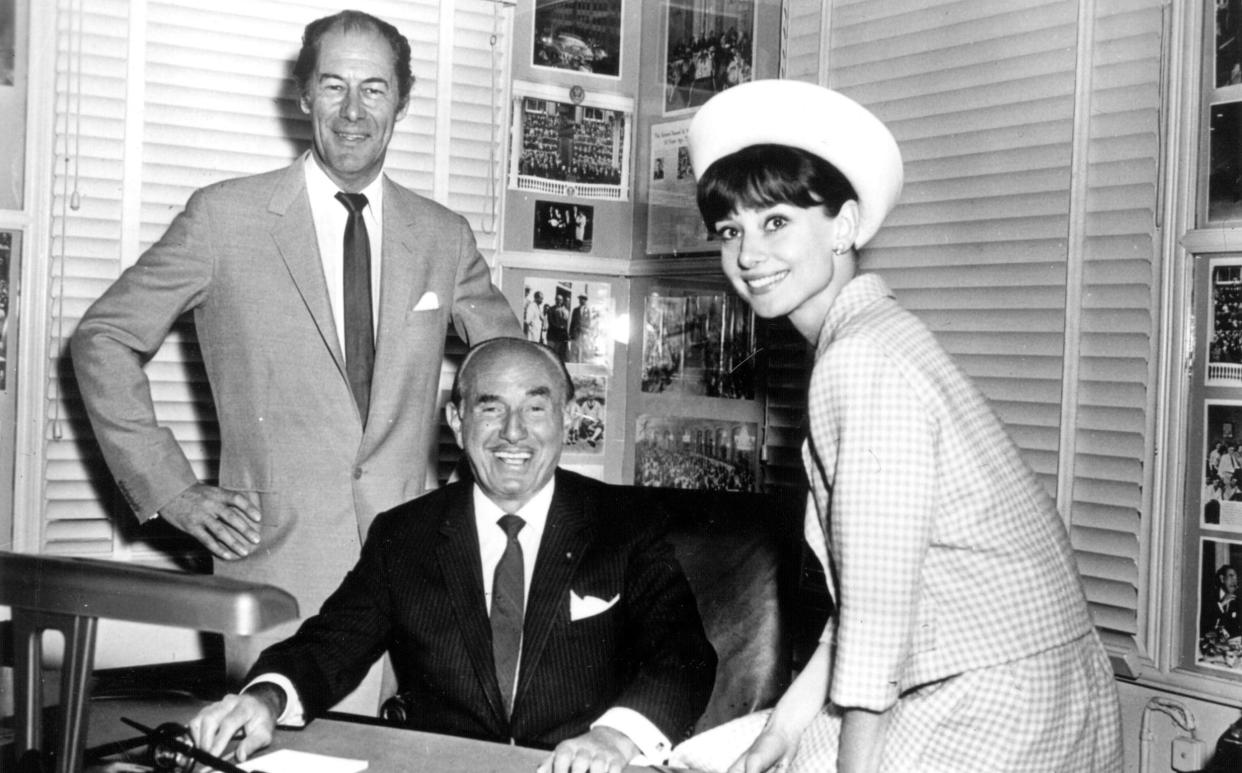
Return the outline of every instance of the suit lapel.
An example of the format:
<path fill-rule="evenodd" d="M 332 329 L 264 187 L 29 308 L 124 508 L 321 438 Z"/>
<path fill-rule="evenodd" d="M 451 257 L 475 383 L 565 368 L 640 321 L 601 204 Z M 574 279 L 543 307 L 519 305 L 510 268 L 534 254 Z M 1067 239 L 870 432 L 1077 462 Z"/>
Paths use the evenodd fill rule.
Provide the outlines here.
<path fill-rule="evenodd" d="M 472 485 L 459 483 L 446 501 L 440 531 L 442 539 L 437 549 L 437 559 L 444 577 L 446 590 L 460 628 L 469 658 L 493 712 L 502 726 L 507 723 L 496 676 L 491 646 L 491 628 L 484 600 L 481 563 L 472 497 Z"/>
<path fill-rule="evenodd" d="M 307 196 L 303 168 L 304 156 L 289 166 L 269 201 L 268 211 L 278 217 L 272 232 L 279 253 L 325 344 L 329 349 L 340 372 L 345 377 L 344 357 L 337 336 L 323 270 L 314 223 Z"/>
<path fill-rule="evenodd" d="M 595 511 L 595 501 L 584 488 L 558 472 L 555 492 L 536 561 L 523 629 L 523 642 L 518 685 L 514 705 L 520 707 L 523 693 L 535 679 L 549 636 L 554 629 L 567 624 L 569 592 L 579 564 L 590 542 L 591 533 L 587 527 Z"/>

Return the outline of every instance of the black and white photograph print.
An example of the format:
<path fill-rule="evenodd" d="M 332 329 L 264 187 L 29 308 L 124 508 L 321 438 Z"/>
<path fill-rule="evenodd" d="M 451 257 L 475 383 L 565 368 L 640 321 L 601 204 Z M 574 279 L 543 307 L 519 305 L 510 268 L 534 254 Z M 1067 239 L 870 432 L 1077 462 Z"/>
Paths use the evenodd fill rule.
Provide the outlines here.
<path fill-rule="evenodd" d="M 1209 136 L 1208 217 L 1209 223 L 1242 219 L 1242 102 L 1235 101 L 1212 104 L 1210 116 L 1211 126 Z"/>
<path fill-rule="evenodd" d="M 757 425 L 753 423 L 691 418 L 638 415 L 635 428 L 635 484 L 640 486 L 719 491 L 756 491 Z"/>
<path fill-rule="evenodd" d="M 1219 88 L 1230 85 L 1242 84 L 1242 0 L 1216 0 L 1215 9 L 1215 49 L 1216 53 L 1215 70 L 1215 86 Z"/>
<path fill-rule="evenodd" d="M 715 94 L 731 86 L 752 80 L 755 10 L 754 0 L 668 0 L 664 109 L 666 114 L 698 107 Z"/>
<path fill-rule="evenodd" d="M 1198 624 L 1198 646 L 1196 656 L 1196 665 L 1242 673 L 1242 616 L 1238 600 L 1239 576 L 1242 571 L 1242 541 L 1203 538 L 1200 567 L 1201 585 Z"/>
<path fill-rule="evenodd" d="M 1242 534 L 1242 439 L 1238 434 L 1242 426 L 1242 400 L 1236 401 L 1205 401 L 1203 469 L 1201 507 L 1201 525 L 1210 528 L 1236 531 Z"/>
<path fill-rule="evenodd" d="M 533 55 L 532 65 L 612 77 L 619 77 L 622 28 L 622 0 L 535 0 Z"/>
<path fill-rule="evenodd" d="M 752 313 L 745 303 L 732 294 L 721 291 L 712 293 L 651 292 L 646 299 L 643 325 L 641 391 L 649 393 L 664 393 L 750 400 L 755 397 L 755 360 L 756 348 Z"/>
<path fill-rule="evenodd" d="M 1208 295 L 1210 300 L 1206 384 L 1214 386 L 1242 386 L 1242 260 L 1235 258 L 1211 260 L 1209 273 L 1211 285 Z"/>
<path fill-rule="evenodd" d="M 573 401 L 567 406 L 568 420 L 564 440 L 565 452 L 570 453 L 602 454 L 604 450 L 604 439 L 606 424 L 605 404 L 607 391 L 608 376 L 596 373 L 580 372 L 571 376 L 575 391 Z"/>
<path fill-rule="evenodd" d="M 586 205 L 561 202 L 537 200 L 535 204 L 533 231 L 533 247 L 537 249 L 587 252 L 591 251 L 594 222 L 594 207 Z"/>
<path fill-rule="evenodd" d="M 14 231 L 0 231 L 0 391 L 7 390 L 7 344 L 9 336 L 10 320 L 9 314 L 10 306 L 10 279 L 15 257 L 16 241 Z"/>
<path fill-rule="evenodd" d="M 585 102 L 576 104 L 538 96 L 519 96 L 512 117 L 512 154 L 510 187 L 539 194 L 576 198 L 622 200 L 628 198 L 628 158 L 630 142 L 630 121 L 628 112 Z M 541 87 L 538 91 L 550 91 Z"/>
<path fill-rule="evenodd" d="M 528 277 L 524 283 L 523 326 L 526 339 L 546 344 L 552 348 L 566 365 L 572 375 L 585 372 L 608 374 L 612 366 L 613 337 L 612 333 L 614 308 L 610 284 L 606 282 L 565 279 Z"/>
<path fill-rule="evenodd" d="M 16 0 L 0 0 L 0 86 L 15 86 L 16 62 Z"/>

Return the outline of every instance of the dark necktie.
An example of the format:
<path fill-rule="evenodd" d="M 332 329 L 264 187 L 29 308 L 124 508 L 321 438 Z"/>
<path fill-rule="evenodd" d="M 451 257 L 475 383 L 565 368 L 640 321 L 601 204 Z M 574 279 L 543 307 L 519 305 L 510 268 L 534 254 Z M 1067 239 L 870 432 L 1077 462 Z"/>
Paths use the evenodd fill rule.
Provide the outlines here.
<path fill-rule="evenodd" d="M 498 519 L 498 526 L 507 534 L 507 544 L 494 573 L 490 614 L 494 661 L 501 694 L 507 715 L 511 714 L 517 668 L 521 644 L 524 612 L 524 561 L 518 534 L 526 523 L 517 515 L 507 514 Z"/>
<path fill-rule="evenodd" d="M 364 194 L 337 192 L 336 197 L 350 213 L 344 232 L 343 251 L 343 291 L 345 354 L 347 374 L 364 427 L 367 419 L 374 358 L 373 314 L 372 310 L 369 236 L 363 215 L 368 200 Z"/>

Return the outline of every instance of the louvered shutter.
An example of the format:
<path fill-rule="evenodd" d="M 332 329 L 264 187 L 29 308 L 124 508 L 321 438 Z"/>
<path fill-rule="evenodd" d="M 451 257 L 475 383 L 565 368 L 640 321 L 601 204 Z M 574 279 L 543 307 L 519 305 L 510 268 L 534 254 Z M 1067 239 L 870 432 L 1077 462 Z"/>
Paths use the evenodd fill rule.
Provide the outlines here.
<path fill-rule="evenodd" d="M 903 304 L 922 318 L 985 394 L 1066 516 L 1095 620 L 1114 652 L 1132 651 L 1139 628 L 1139 533 L 1143 499 L 1143 460 L 1150 457 L 1148 376 L 1153 366 L 1154 234 L 1161 14 L 1158 1 L 1089 3 L 1092 40 L 1080 46 L 1079 3 L 1009 0 L 1002 2 L 835 2 L 831 10 L 829 84 L 872 108 L 892 129 L 903 149 L 907 179 L 902 202 L 864 254 L 862 268 L 883 274 Z M 1084 95 L 1076 105 L 1076 81 Z"/>
<path fill-rule="evenodd" d="M 132 555 L 150 552 L 126 538 L 134 518 L 115 494 L 77 395 L 64 343 L 91 302 L 160 235 L 194 189 L 217 180 L 283 167 L 308 145 L 310 133 L 288 79 L 304 25 L 311 19 L 341 10 L 339 4 L 318 0 L 294 4 L 264 0 L 216 2 L 209 9 L 194 0 L 59 0 L 57 137 L 52 296 L 44 305 L 53 331 L 45 433 L 46 487 L 38 549 L 56 553 Z M 461 212 L 475 229 L 481 249 L 488 258 L 495 246 L 496 215 L 490 179 L 499 165 L 498 111 L 506 102 L 503 69 L 507 60 L 511 9 L 486 0 L 377 0 L 352 6 L 394 23 L 411 41 L 415 82 L 407 117 L 397 125 L 385 167 L 392 178 Z M 147 368 L 160 422 L 172 429 L 200 477 L 213 478 L 219 449 L 212 405 L 191 323 L 180 323 Z"/>

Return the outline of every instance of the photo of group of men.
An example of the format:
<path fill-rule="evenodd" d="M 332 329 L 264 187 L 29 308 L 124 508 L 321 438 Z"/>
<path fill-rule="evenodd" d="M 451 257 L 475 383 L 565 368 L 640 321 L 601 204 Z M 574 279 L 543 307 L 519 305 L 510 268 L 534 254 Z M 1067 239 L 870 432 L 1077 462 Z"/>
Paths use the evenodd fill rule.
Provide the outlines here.
<path fill-rule="evenodd" d="M 593 240 L 594 207 L 577 204 L 537 200 L 535 206 L 533 244 L 534 249 L 590 252 Z"/>
<path fill-rule="evenodd" d="M 525 282 L 522 321 L 525 338 L 548 345 L 565 364 L 575 385 L 574 399 L 568 407 L 571 419 L 565 434 L 565 450 L 572 453 L 603 454 L 604 435 L 607 422 L 605 407 L 612 362 L 613 341 L 611 333 L 614 310 L 610 284 L 604 282 L 561 279 L 527 278 Z"/>
<path fill-rule="evenodd" d="M 665 113 L 701 106 L 713 95 L 730 87 L 752 79 L 754 18 L 754 2 L 750 0 L 717 0 L 693 5 L 670 3 L 668 9 L 668 31 L 666 53 Z"/>

